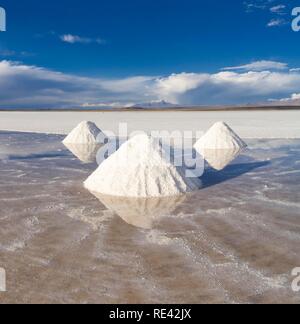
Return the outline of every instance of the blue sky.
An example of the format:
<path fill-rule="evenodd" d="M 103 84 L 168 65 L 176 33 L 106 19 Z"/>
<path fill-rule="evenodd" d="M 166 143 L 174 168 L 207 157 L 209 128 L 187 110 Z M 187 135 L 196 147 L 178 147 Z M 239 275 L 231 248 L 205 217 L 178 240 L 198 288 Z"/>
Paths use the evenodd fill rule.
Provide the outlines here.
<path fill-rule="evenodd" d="M 155 100 L 164 100 L 178 104 L 243 104 L 278 99 L 286 100 L 300 93 L 299 74 L 296 69 L 300 67 L 299 51 L 300 34 L 291 30 L 292 8 L 300 5 L 300 1 L 272 0 L 213 1 L 203 0 L 98 0 L 74 1 L 0 0 L 0 6 L 5 8 L 7 13 L 7 31 L 0 33 L 0 81 L 3 85 L 0 95 L 0 107 L 56 106 L 61 107 L 77 106 L 126 105 Z M 26 94 L 30 91 L 34 95 L 32 99 Z M 275 84 L 279 77 L 281 86 Z M 259 89 L 264 84 L 266 91 Z M 254 83 L 258 85 L 257 92 Z"/>

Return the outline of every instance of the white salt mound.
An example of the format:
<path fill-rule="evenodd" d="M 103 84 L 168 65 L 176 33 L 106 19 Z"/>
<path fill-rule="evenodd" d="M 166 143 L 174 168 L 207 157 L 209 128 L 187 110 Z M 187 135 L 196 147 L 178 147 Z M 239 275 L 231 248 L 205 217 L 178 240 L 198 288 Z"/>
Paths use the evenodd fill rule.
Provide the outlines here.
<path fill-rule="evenodd" d="M 183 168 L 176 167 L 167 160 L 163 149 L 161 143 L 157 140 L 144 134 L 132 138 L 121 146 L 118 151 L 113 154 L 101 164 L 95 172 L 85 181 L 84 185 L 89 191 L 106 195 L 122 197 L 134 197 L 138 198 L 174 196 L 190 192 L 199 188 L 199 179 L 185 178 L 185 173 Z"/>
<path fill-rule="evenodd" d="M 66 144 L 92 144 L 101 143 L 105 137 L 101 130 L 93 123 L 88 121 L 82 121 L 77 127 L 72 130 L 68 136 L 64 139 L 63 143 Z"/>
<path fill-rule="evenodd" d="M 242 149 L 248 146 L 246 144 L 225 122 L 217 122 L 207 131 L 205 135 L 198 140 L 194 147 L 197 151 L 201 153 L 201 149 Z"/>

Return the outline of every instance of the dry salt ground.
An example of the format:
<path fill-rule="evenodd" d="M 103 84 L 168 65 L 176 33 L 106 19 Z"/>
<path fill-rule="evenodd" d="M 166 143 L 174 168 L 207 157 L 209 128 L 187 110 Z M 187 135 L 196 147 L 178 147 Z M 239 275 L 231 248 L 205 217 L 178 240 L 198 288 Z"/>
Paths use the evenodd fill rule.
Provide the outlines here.
<path fill-rule="evenodd" d="M 154 130 L 162 130 L 172 132 L 176 130 L 181 132 L 186 131 L 205 131 L 215 122 L 219 120 L 223 120 L 233 128 L 243 139 L 254 138 L 258 139 L 267 138 L 273 139 L 292 138 L 300 138 L 300 110 L 266 111 L 214 111 L 196 112 L 176 111 L 172 112 L 168 111 L 151 112 L 143 111 L 125 111 L 121 113 L 116 111 L 104 112 L 38 112 L 0 112 L 0 130 L 31 132 L 55 134 L 61 134 L 66 135 L 79 123 L 83 120 L 89 120 L 94 122 L 104 131 L 110 131 L 118 134 L 119 123 L 127 123 L 129 133 L 139 130 L 149 133 Z"/>
<path fill-rule="evenodd" d="M 138 203 L 133 200 L 121 199 L 116 203 L 106 197 L 96 197 L 87 191 L 82 184 L 97 167 L 97 163 L 84 164 L 62 145 L 63 136 L 0 132 L 0 266 L 6 269 L 8 292 L 0 294 L 0 303 L 210 303 L 300 303 L 300 296 L 291 289 L 292 278 L 291 271 L 300 264 L 300 198 L 299 194 L 300 172 L 300 140 L 247 140 L 250 150 L 246 150 L 230 165 L 220 172 L 209 168 L 203 178 L 201 190 L 185 195 L 171 204 L 169 200 L 157 199 Z M 138 214 L 150 216 L 145 219 Z"/>

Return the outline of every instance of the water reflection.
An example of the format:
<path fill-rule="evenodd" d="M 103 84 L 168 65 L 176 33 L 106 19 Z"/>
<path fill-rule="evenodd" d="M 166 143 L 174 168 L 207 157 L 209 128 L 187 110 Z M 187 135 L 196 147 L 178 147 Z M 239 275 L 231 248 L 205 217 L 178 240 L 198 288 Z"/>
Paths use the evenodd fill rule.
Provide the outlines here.
<path fill-rule="evenodd" d="M 104 145 L 100 144 L 76 144 L 64 143 L 64 144 L 69 151 L 82 162 L 85 163 L 94 163 L 96 160 L 97 153 L 99 149 Z"/>
<path fill-rule="evenodd" d="M 232 149 L 201 149 L 199 153 L 202 155 L 202 156 L 208 163 L 211 167 L 219 171 L 222 170 L 238 157 L 242 151 L 242 149 L 236 148 Z"/>
<path fill-rule="evenodd" d="M 151 229 L 155 221 L 161 217 L 168 215 L 174 212 L 177 207 L 178 207 L 185 201 L 186 197 L 185 195 L 171 197 L 161 198 L 134 198 L 116 197 L 99 194 L 100 193 L 91 192 L 95 197 L 99 199 L 102 204 L 108 209 L 114 212 L 120 217 L 127 223 L 136 227 L 147 229 Z"/>

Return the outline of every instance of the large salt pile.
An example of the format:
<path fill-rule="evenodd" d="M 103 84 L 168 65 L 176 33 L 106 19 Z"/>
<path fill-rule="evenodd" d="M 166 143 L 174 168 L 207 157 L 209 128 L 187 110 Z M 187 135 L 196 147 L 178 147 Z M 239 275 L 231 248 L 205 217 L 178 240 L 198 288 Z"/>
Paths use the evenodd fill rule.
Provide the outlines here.
<path fill-rule="evenodd" d="M 194 146 L 195 150 L 199 152 L 202 156 L 211 166 L 217 170 L 221 170 L 225 168 L 228 164 L 234 160 L 247 145 L 226 123 L 222 122 L 218 122 L 213 125 L 207 132 L 204 136 L 199 139 Z"/>
<path fill-rule="evenodd" d="M 85 181 L 84 185 L 89 191 L 112 196 L 145 198 L 150 197 L 165 197 L 178 195 L 193 191 L 199 188 L 199 180 L 185 177 L 185 170 L 170 163 L 166 156 L 161 144 L 159 141 L 145 134 L 141 134 L 132 138 L 121 146 L 118 151 L 113 154 L 101 164 L 95 172 Z"/>
<path fill-rule="evenodd" d="M 77 127 L 72 130 L 68 136 L 64 139 L 63 143 L 66 144 L 90 144 L 103 143 L 105 136 L 102 132 L 94 123 L 87 121 L 82 121 Z"/>

